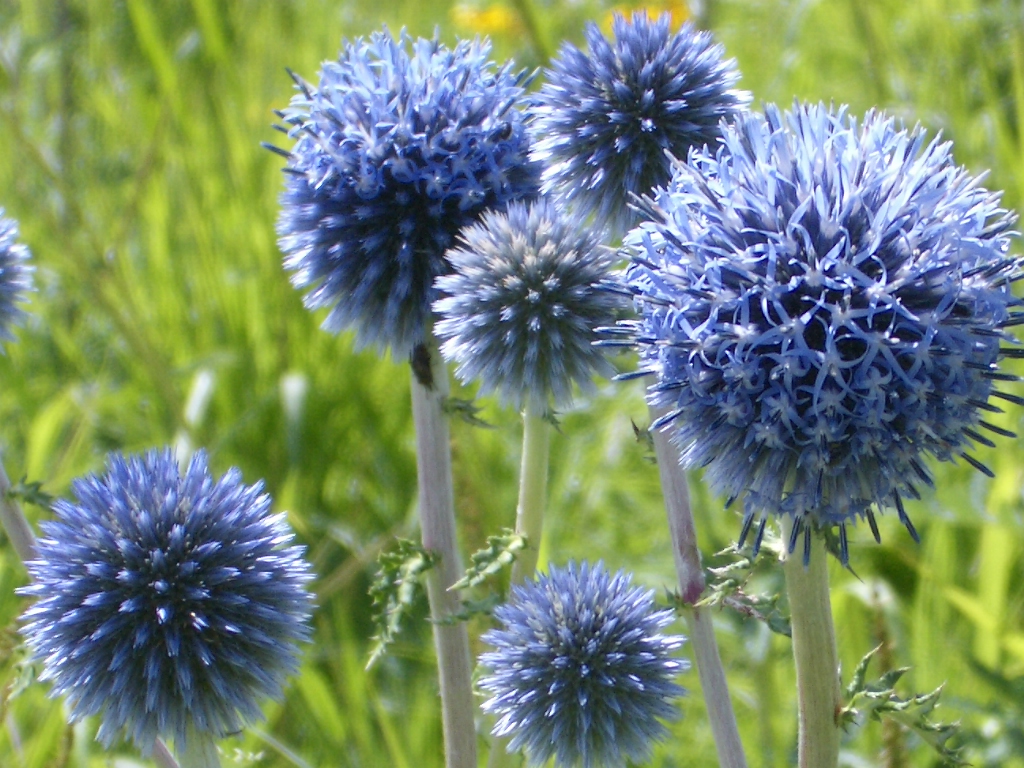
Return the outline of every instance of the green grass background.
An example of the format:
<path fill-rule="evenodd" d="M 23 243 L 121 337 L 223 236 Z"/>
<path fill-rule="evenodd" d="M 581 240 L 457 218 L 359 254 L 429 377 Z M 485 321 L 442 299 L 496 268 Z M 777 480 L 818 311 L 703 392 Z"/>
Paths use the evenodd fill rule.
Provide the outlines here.
<path fill-rule="evenodd" d="M 320 61 L 335 56 L 341 40 L 388 26 L 421 35 L 492 35 L 496 56 L 538 67 L 565 37 L 580 42 L 585 19 L 608 20 L 611 6 L 596 0 L 516 0 L 455 6 L 447 0 L 0 0 L 0 205 L 19 220 L 38 269 L 30 319 L 0 360 L 0 442 L 8 472 L 64 495 L 73 476 L 101 468 L 106 452 L 175 444 L 206 448 L 218 472 L 236 464 L 250 483 L 264 477 L 278 509 L 286 510 L 317 571 L 316 637 L 284 702 L 266 706 L 267 721 L 223 744 L 225 764 L 268 766 L 441 766 L 440 722 L 427 625 L 418 614 L 392 655 L 369 674 L 363 672 L 371 631 L 366 593 L 376 556 L 396 535 L 415 536 L 415 473 L 407 365 L 354 350 L 350 337 L 323 333 L 282 270 L 274 233 L 282 160 L 258 144 L 285 141 L 269 127 L 293 92 L 285 67 L 314 80 Z M 946 686 L 937 718 L 963 721 L 966 751 L 974 766 L 1024 766 L 1024 556 L 1022 529 L 1022 442 L 1005 440 L 978 456 L 998 471 L 993 482 L 964 466 L 937 465 L 938 491 L 909 509 L 923 538 L 917 547 L 891 516 L 883 518 L 881 547 L 863 529 L 853 532 L 853 574 L 833 566 L 834 606 L 841 659 L 847 672 L 869 648 L 885 640 L 894 666 L 912 666 L 903 693 Z M 876 106 L 955 141 L 955 158 L 1004 192 L 1009 208 L 1024 204 L 1024 11 L 1010 0 L 705 0 L 693 18 L 719 35 L 758 102 L 804 99 L 847 104 L 856 115 Z M 646 422 L 639 388 L 607 383 L 564 415 L 554 442 L 545 556 L 558 561 L 586 557 L 633 570 L 639 582 L 661 589 L 674 581 L 655 469 L 634 439 L 630 421 Z M 0 555 L 0 767 L 43 768 L 147 765 L 124 744 L 107 754 L 94 741 L 95 721 L 67 727 L 64 707 L 31 678 L 15 636 L 25 574 L 5 540 Z M 795 712 L 789 642 L 725 612 L 715 619 L 752 768 L 795 765 Z M 453 424 L 455 480 L 463 549 L 468 552 L 514 518 L 519 433 L 517 416 L 486 400 L 483 415 L 496 429 Z M 653 762 L 654 766 L 715 765 L 712 740 L 697 690 Z M 917 737 L 896 733 L 906 752 L 882 758 L 884 729 L 875 723 L 849 732 L 843 758 L 845 766 L 933 766 L 937 761 Z M 710 556 L 738 534 L 739 518 L 706 495 L 693 477 L 701 547 Z M 998 423 L 1018 429 L 1022 413 L 1010 409 Z M 50 513 L 29 506 L 34 521 Z"/>

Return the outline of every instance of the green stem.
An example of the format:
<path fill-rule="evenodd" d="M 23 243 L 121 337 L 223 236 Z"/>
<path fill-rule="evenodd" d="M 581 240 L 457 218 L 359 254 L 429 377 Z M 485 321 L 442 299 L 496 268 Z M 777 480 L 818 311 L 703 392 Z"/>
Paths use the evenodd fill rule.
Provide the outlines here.
<path fill-rule="evenodd" d="M 476 768 L 476 741 L 468 632 L 464 621 L 446 625 L 442 621 L 462 609 L 458 593 L 447 589 L 464 574 L 457 545 L 451 467 L 449 428 L 444 406 L 449 391 L 448 374 L 434 339 L 429 344 L 418 348 L 413 357 L 412 398 L 417 450 L 418 502 L 423 548 L 439 556 L 439 563 L 427 573 L 427 587 L 439 673 L 446 768 Z"/>
<path fill-rule="evenodd" d="M 157 739 L 153 751 L 153 758 L 158 768 L 181 768 L 173 755 L 161 739 Z"/>
<path fill-rule="evenodd" d="M 516 585 L 533 577 L 537 566 L 543 530 L 543 520 L 545 508 L 548 467 L 550 428 L 543 415 L 528 405 L 523 418 L 524 424 L 519 495 L 515 531 L 528 539 L 527 546 L 519 555 L 512 566 L 511 582 Z"/>
<path fill-rule="evenodd" d="M 220 761 L 216 746 L 216 741 L 212 734 L 205 732 L 199 732 L 190 726 L 186 735 L 184 752 L 178 756 L 180 768 L 220 768 Z"/>
<path fill-rule="evenodd" d="M 527 547 L 521 551 L 513 564 L 511 579 L 511 584 L 519 584 L 535 575 L 542 538 L 548 468 L 550 428 L 541 412 L 528 405 L 524 413 L 524 425 L 520 480 L 515 533 L 523 535 L 528 539 Z M 495 736 L 491 745 L 487 764 L 488 768 L 511 768 L 522 763 L 522 755 L 509 754 L 506 749 L 509 739 Z"/>
<path fill-rule="evenodd" d="M 654 431 L 653 437 L 673 548 L 681 599 L 690 608 L 685 612 L 690 634 L 689 638 L 693 653 L 721 768 L 746 768 L 746 761 L 710 616 L 706 611 L 694 605 L 700 598 L 705 586 L 704 576 L 689 499 L 686 475 L 680 464 L 678 452 L 664 430 Z M 652 420 L 661 414 L 651 409 Z"/>
<path fill-rule="evenodd" d="M 798 768 L 835 768 L 838 763 L 840 733 L 837 723 L 837 714 L 841 707 L 841 695 L 837 649 L 830 602 L 827 555 L 824 539 L 816 530 L 811 537 L 809 564 L 805 567 L 800 547 L 784 561 L 784 570 L 791 615 L 793 649 L 797 679 L 799 730 Z"/>
<path fill-rule="evenodd" d="M 0 463 L 0 521 L 14 549 L 23 563 L 36 559 L 36 543 L 35 536 L 18 502 L 10 496 L 11 484 L 2 463 Z"/>

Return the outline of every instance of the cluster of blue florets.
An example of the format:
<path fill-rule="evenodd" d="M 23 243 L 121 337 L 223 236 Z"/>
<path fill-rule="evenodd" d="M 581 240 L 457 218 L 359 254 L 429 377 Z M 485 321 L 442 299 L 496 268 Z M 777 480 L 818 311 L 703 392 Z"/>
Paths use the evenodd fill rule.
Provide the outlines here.
<path fill-rule="evenodd" d="M 4 210 L 0 207 L 0 339 L 13 340 L 12 326 L 22 321 L 25 316 L 24 310 L 20 307 L 33 287 L 32 275 L 33 269 L 29 262 L 30 254 L 28 247 L 19 240 L 19 229 L 16 221 L 4 216 Z"/>
<path fill-rule="evenodd" d="M 629 20 L 616 15 L 614 46 L 594 26 L 588 28 L 589 56 L 567 45 L 538 95 L 524 99 L 524 77 L 508 64 L 496 69 L 488 60 L 488 44 L 462 42 L 450 51 L 435 40 L 394 39 L 387 31 L 347 44 L 337 62 L 324 63 L 316 88 L 298 80 L 300 92 L 281 114 L 295 143 L 285 154 L 289 161 L 278 229 L 286 267 L 311 308 L 329 308 L 324 327 L 333 331 L 354 328 L 358 344 L 372 344 L 402 356 L 424 341 L 432 322 L 431 303 L 441 297 L 448 332 L 460 321 L 460 294 L 445 286 L 456 253 L 465 262 L 467 252 L 456 237 L 488 210 L 500 217 L 508 204 L 537 197 L 544 168 L 545 221 L 569 221 L 563 206 L 575 208 L 574 227 L 583 227 L 590 214 L 614 229 L 633 219 L 628 207 L 632 196 L 647 193 L 670 178 L 670 158 L 718 139 L 721 120 L 740 113 L 750 96 L 734 89 L 739 74 L 710 35 L 687 26 L 673 34 L 668 14 L 653 21 L 641 12 Z M 526 375 L 512 358 L 533 344 L 504 313 L 500 329 L 460 343 L 462 371 L 480 373 L 485 390 L 496 389 L 517 405 L 532 398 L 567 403 L 569 387 L 608 367 L 590 347 L 590 333 L 572 333 L 561 347 L 555 337 L 551 351 L 571 363 L 562 374 L 558 358 L 548 353 L 528 364 L 536 373 Z M 560 271 L 579 270 L 572 283 L 603 281 L 595 267 L 610 265 L 610 258 L 593 259 L 601 228 L 583 236 L 582 250 L 561 258 Z M 577 302 L 583 313 L 559 320 L 564 328 L 605 320 L 607 299 Z M 462 276 L 455 281 L 479 293 L 487 287 Z M 500 377 L 510 372 L 515 385 Z M 479 332 L 480 315 L 471 324 Z"/>
<path fill-rule="evenodd" d="M 505 212 L 488 212 L 480 222 L 463 229 L 458 246 L 447 253 L 454 272 L 437 280 L 436 285 L 443 298 L 434 305 L 440 319 L 435 328 L 445 358 L 459 363 L 455 373 L 464 380 L 481 382 L 481 394 L 494 391 L 518 408 L 529 402 L 536 413 L 544 413 L 552 404 L 561 408 L 572 400 L 573 385 L 590 390 L 593 373 L 608 375 L 614 370 L 594 342 L 598 340 L 597 328 L 613 325 L 624 302 L 610 280 L 611 270 L 618 260 L 616 252 L 602 245 L 602 231 L 588 226 L 579 216 L 567 214 L 550 200 L 543 199 L 532 205 L 512 203 Z"/>
<path fill-rule="evenodd" d="M 668 13 L 652 20 L 641 10 L 629 18 L 616 14 L 613 18 L 613 42 L 604 37 L 595 23 L 586 26 L 587 53 L 566 42 L 548 72 L 531 109 L 534 157 L 543 164 L 543 192 L 557 194 L 584 215 L 593 214 L 596 220 L 618 232 L 638 218 L 631 206 L 632 196 L 645 194 L 667 183 L 671 175 L 671 155 L 685 160 L 690 149 L 716 144 L 723 123 L 743 112 L 751 95 L 735 88 L 740 76 L 733 60 L 724 59 L 724 49 L 709 32 L 697 31 L 689 22 L 673 33 Z"/>
<path fill-rule="evenodd" d="M 358 344 L 391 349 L 395 356 L 404 356 L 425 339 L 435 295 L 434 279 L 450 271 L 445 254 L 461 228 L 487 210 L 537 195 L 540 173 L 529 157 L 529 140 L 519 103 L 526 74 L 491 64 L 488 42 L 462 41 L 451 50 L 435 39 L 410 40 L 404 33 L 396 40 L 386 31 L 346 44 L 338 60 L 324 63 L 316 88 L 299 81 L 300 92 L 281 115 L 295 144 L 288 154 L 287 180 L 278 225 L 280 244 L 294 285 L 308 290 L 305 303 L 311 308 L 330 308 L 324 326 L 332 331 L 354 328 Z"/>
<path fill-rule="evenodd" d="M 271 501 L 259 483 L 246 487 L 235 468 L 216 481 L 210 475 L 204 453 L 197 453 L 182 473 L 171 450 L 136 456 L 111 455 L 105 475 L 88 475 L 72 484 L 77 502 L 59 500 L 53 507 L 59 521 L 43 523 L 37 559 L 27 564 L 34 583 L 20 591 L 37 599 L 25 614 L 23 632 L 55 695 L 66 695 L 72 719 L 100 715 L 99 738 L 108 745 L 124 731 L 147 754 L 158 737 L 171 738 L 181 748 L 190 729 L 221 738 L 260 718 L 260 700 L 280 696 L 285 677 L 297 671 L 298 643 L 310 640 L 311 594 L 305 589 L 312 576 L 302 547 L 291 544 L 292 535 L 283 515 L 271 514 Z"/>
<path fill-rule="evenodd" d="M 878 538 L 873 510 L 892 505 L 915 537 L 902 503 L 932 481 L 926 461 L 962 459 L 990 473 L 969 451 L 1006 431 L 982 418 L 991 397 L 1024 402 L 997 389 L 1002 357 L 1019 356 L 1006 329 L 1024 321 L 1010 287 L 1024 272 L 1009 251 L 1013 218 L 977 180 L 952 161 L 949 145 L 873 112 L 859 122 L 840 110 L 812 104 L 748 114 L 735 67 L 709 35 L 641 13 L 613 20 L 614 42 L 588 26 L 586 53 L 566 44 L 536 96 L 526 99 L 524 73 L 491 64 L 487 42 L 442 43 L 383 32 L 346 44 L 337 61 L 324 63 L 315 87 L 297 78 L 299 93 L 280 115 L 291 140 L 278 231 L 285 266 L 311 309 L 327 308 L 326 329 L 354 329 L 358 342 L 405 357 L 436 333 L 460 375 L 517 406 L 561 406 L 609 365 L 595 345 L 599 328 L 615 325 L 624 293 L 633 298 L 638 318 L 618 323 L 619 340 L 638 350 L 652 405 L 667 412 L 654 426 L 670 430 L 687 467 L 703 467 L 713 490 L 744 505 L 743 544 L 756 522 L 755 549 L 771 516 L 793 518 L 791 551 L 802 529 L 838 526 L 846 559 L 846 525 L 865 518 Z M 169 451 L 109 459 L 107 473 L 75 481 L 76 502 L 58 501 L 22 593 L 36 598 L 22 630 L 57 695 L 66 695 L 73 719 L 99 714 L 104 743 L 124 732 L 148 752 L 160 736 L 182 743 L 191 730 L 223 736 L 258 718 L 261 698 L 278 696 L 310 631 L 309 565 L 260 485 L 244 486 L 236 469 L 214 481 L 201 453 L 183 470 Z M 620 765 L 647 757 L 683 690 L 672 680 L 687 664 L 672 657 L 684 639 L 660 633 L 673 619 L 627 576 L 584 563 L 512 588 L 511 600 L 493 612 L 501 627 L 484 635 L 485 710 L 498 716 L 494 733 L 538 763 Z M 7 337 L 32 278 L 15 225 L 0 215 L 0 336 Z M 616 281 L 606 233 L 636 225 L 624 242 L 630 264 Z"/>
<path fill-rule="evenodd" d="M 679 716 L 673 701 L 685 692 L 672 679 L 689 665 L 673 656 L 685 638 L 661 633 L 675 618 L 672 610 L 655 610 L 652 591 L 633 586 L 627 572 L 609 573 L 603 565 L 569 564 L 565 569 L 554 567 L 535 581 L 513 586 L 509 602 L 495 609 L 494 617 L 502 626 L 483 635 L 482 640 L 496 649 L 481 655 L 480 662 L 487 671 L 479 686 L 492 696 L 482 707 L 498 717 L 493 734 L 510 737 L 508 751 L 524 750 L 532 764 L 543 765 L 553 756 L 560 767 L 624 766 L 627 760 L 641 761 L 649 757 L 653 743 L 668 733 L 661 720 Z"/>
<path fill-rule="evenodd" d="M 909 529 L 901 497 L 918 497 L 918 486 L 932 483 L 925 457 L 949 460 L 960 457 L 985 472 L 989 470 L 968 453 L 975 444 L 992 444 L 982 432 L 1006 433 L 981 417 L 997 381 L 1008 377 L 996 368 L 1010 338 L 1002 328 L 1014 319 L 1010 284 L 1021 276 L 1020 260 L 1008 253 L 1013 219 L 970 173 L 952 163 L 949 144 L 926 139 L 922 129 L 905 130 L 883 115 L 870 112 L 860 124 L 841 109 L 799 104 L 785 114 L 772 105 L 726 129 L 720 146 L 691 154 L 688 164 L 677 163 L 672 182 L 643 207 L 651 218 L 628 236 L 634 259 L 626 274 L 641 318 L 631 325 L 644 372 L 657 376 L 650 402 L 669 411 L 659 424 L 671 429 L 686 465 L 704 467 L 711 487 L 728 498 L 745 498 L 745 535 L 754 521 L 771 514 L 795 516 L 794 538 L 803 523 L 840 527 L 863 516 L 875 527 L 871 507 L 896 506 Z"/>

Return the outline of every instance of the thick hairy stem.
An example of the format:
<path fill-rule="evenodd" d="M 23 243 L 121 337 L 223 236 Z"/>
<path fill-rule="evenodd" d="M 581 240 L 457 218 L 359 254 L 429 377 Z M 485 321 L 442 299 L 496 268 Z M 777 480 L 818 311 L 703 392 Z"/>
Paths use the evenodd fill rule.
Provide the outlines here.
<path fill-rule="evenodd" d="M 664 431 L 656 431 L 653 436 L 672 542 L 681 598 L 690 608 L 686 611 L 691 643 L 721 768 L 746 768 L 746 761 L 710 616 L 704 609 L 692 606 L 700 599 L 705 583 L 690 504 L 686 475 L 679 462 L 679 454 Z M 651 411 L 652 420 L 661 414 Z"/>
<path fill-rule="evenodd" d="M 837 650 L 830 602 L 827 555 L 824 538 L 814 531 L 810 539 L 809 561 L 806 567 L 800 547 L 785 560 L 784 567 L 787 593 L 790 605 L 793 648 L 797 679 L 799 730 L 798 768 L 837 768 L 840 738 L 837 716 L 842 704 Z"/>
<path fill-rule="evenodd" d="M 458 593 L 447 591 L 463 574 L 456 536 L 448 420 L 444 410 L 444 402 L 449 392 L 448 375 L 435 343 L 428 345 L 421 346 L 414 352 L 412 389 L 413 415 L 416 432 L 419 509 L 423 548 L 439 556 L 439 563 L 428 573 L 427 587 L 439 673 L 446 761 L 446 768 L 476 768 L 476 741 L 468 632 L 463 622 L 446 625 L 442 621 L 461 609 Z"/>

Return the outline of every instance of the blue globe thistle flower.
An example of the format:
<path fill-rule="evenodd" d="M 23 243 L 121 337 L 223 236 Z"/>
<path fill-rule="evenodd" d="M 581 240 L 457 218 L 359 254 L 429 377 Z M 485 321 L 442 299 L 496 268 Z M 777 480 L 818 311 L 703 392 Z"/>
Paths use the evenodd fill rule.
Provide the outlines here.
<path fill-rule="evenodd" d="M 519 408 L 528 400 L 539 413 L 546 410 L 552 397 L 557 407 L 570 403 L 573 383 L 589 389 L 593 372 L 609 375 L 613 370 L 600 350 L 594 346 L 596 327 L 613 324 L 624 301 L 611 290 L 610 271 L 618 255 L 601 245 L 604 233 L 587 226 L 579 217 L 568 215 L 546 198 L 532 204 L 512 203 L 505 212 L 489 212 L 461 232 L 459 245 L 447 253 L 454 274 L 440 277 L 434 285 L 445 296 L 433 305 L 440 319 L 434 331 L 444 342 L 440 350 L 446 359 L 458 362 L 457 374 L 462 381 L 481 380 L 481 392 L 495 391 Z"/>
<path fill-rule="evenodd" d="M 41 679 L 53 680 L 52 695 L 66 695 L 73 720 L 96 714 L 102 716 L 98 736 L 108 747 L 122 730 L 148 755 L 157 737 L 172 737 L 182 752 L 187 730 L 222 737 L 261 717 L 260 699 L 280 696 L 286 676 L 297 671 L 297 643 L 310 639 L 311 596 L 305 589 L 312 576 L 301 546 L 291 545 L 292 535 L 283 514 L 271 515 L 271 501 L 260 483 L 245 487 L 236 468 L 214 481 L 202 452 L 195 454 L 182 475 L 171 450 L 136 456 L 110 455 L 104 476 L 89 475 L 72 483 L 77 502 L 58 500 L 53 508 L 59 520 L 41 524 L 45 535 L 38 543 L 38 559 L 27 564 L 34 583 L 19 591 L 38 600 L 24 615 L 23 635 L 44 668 Z"/>
<path fill-rule="evenodd" d="M 287 134 L 296 140 L 291 152 L 277 150 L 289 160 L 277 231 L 294 286 L 309 289 L 304 302 L 310 309 L 331 308 L 323 327 L 333 332 L 354 327 L 358 345 L 390 346 L 394 355 L 407 355 L 423 338 L 429 324 L 434 278 L 450 271 L 444 254 L 461 228 L 489 208 L 537 195 L 540 170 L 528 159 L 528 134 L 516 104 L 523 92 L 524 72 L 513 72 L 510 63 L 494 70 L 488 41 L 462 41 L 450 50 L 435 39 L 410 41 L 404 32 L 397 41 L 386 31 L 346 44 L 337 62 L 324 62 L 316 89 L 296 78 L 300 92 L 280 115 L 290 127 Z"/>
<path fill-rule="evenodd" d="M 479 681 L 482 689 L 493 695 L 482 707 L 499 717 L 492 734 L 511 737 L 508 746 L 510 753 L 524 748 L 531 763 L 541 765 L 554 755 L 557 766 L 624 766 L 627 759 L 639 762 L 649 757 L 653 742 L 665 737 L 667 730 L 660 720 L 679 716 L 672 700 L 686 693 L 672 678 L 690 665 L 670 655 L 684 643 L 684 637 L 659 634 L 674 619 L 672 610 L 654 611 L 653 591 L 631 586 L 631 576 L 622 570 L 611 576 L 600 561 L 596 566 L 570 564 L 564 569 L 555 568 L 535 581 L 513 586 L 510 600 L 493 612 L 504 628 L 488 631 L 481 638 L 497 650 L 480 655 L 480 663 L 491 671 Z"/>
<path fill-rule="evenodd" d="M 26 294 L 33 289 L 32 273 L 34 268 L 28 263 L 30 256 L 29 248 L 18 241 L 19 232 L 17 221 L 4 217 L 4 209 L 0 207 L 0 339 L 14 340 L 11 327 L 22 321 L 26 314 L 18 305 L 26 299 Z"/>
<path fill-rule="evenodd" d="M 720 122 L 741 113 L 751 96 L 733 88 L 740 78 L 734 60 L 723 60 L 724 50 L 708 32 L 699 32 L 688 22 L 677 33 L 671 33 L 669 13 L 652 20 L 641 10 L 628 19 L 616 13 L 613 20 L 614 42 L 607 40 L 593 22 L 586 27 L 587 54 L 566 42 L 546 75 L 547 79 L 533 107 L 534 156 L 545 164 L 542 192 L 558 191 L 583 214 L 595 213 L 597 219 L 619 232 L 637 220 L 629 206 L 633 195 L 643 195 L 667 183 L 671 175 L 671 155 L 685 159 L 690 148 L 714 145 L 721 132 Z"/>
<path fill-rule="evenodd" d="M 923 129 L 904 130 L 882 114 L 869 112 L 861 125 L 841 108 L 799 104 L 785 114 L 769 104 L 764 117 L 750 116 L 724 132 L 722 149 L 692 154 L 688 165 L 678 164 L 671 185 L 646 206 L 651 219 L 626 238 L 636 257 L 626 273 L 641 317 L 631 329 L 644 360 L 638 375 L 657 374 L 649 402 L 669 411 L 656 425 L 671 427 L 686 466 L 705 466 L 710 487 L 730 499 L 746 497 L 741 545 L 757 519 L 756 550 L 768 515 L 794 516 L 790 551 L 804 529 L 806 554 L 811 526 L 838 526 L 843 561 L 847 560 L 847 524 L 866 517 L 877 540 L 873 510 L 893 505 L 914 539 L 918 536 L 904 509 L 903 497 L 919 498 L 918 485 L 933 483 L 924 459 L 929 455 L 944 461 L 959 457 L 988 475 L 991 471 L 968 453 L 976 444 L 993 445 L 983 432 L 1012 435 L 982 418 L 982 413 L 1000 411 L 988 398 L 1024 401 L 994 388 L 997 381 L 1017 379 L 997 369 L 1001 357 L 1020 357 L 1020 350 L 999 346 L 1010 339 L 1004 328 L 1024 321 L 1009 285 L 1022 276 L 1020 260 L 1008 254 L 1013 217 L 964 169 L 953 164 L 949 143 L 926 139 Z"/>

